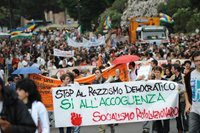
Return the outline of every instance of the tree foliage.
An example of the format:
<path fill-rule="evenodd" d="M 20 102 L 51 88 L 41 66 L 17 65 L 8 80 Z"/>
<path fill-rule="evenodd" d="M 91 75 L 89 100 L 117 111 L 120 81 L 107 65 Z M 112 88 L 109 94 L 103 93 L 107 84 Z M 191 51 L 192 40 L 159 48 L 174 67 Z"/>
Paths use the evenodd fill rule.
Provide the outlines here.
<path fill-rule="evenodd" d="M 94 21 L 92 22 L 97 23 L 98 16 L 107 8 L 110 7 L 114 0 L 100 0 L 102 1 L 96 0 L 83 0 L 79 1 L 80 5 L 81 5 L 80 12 L 81 20 L 81 24 L 83 29 L 87 29 L 90 30 L 91 28 L 91 21 Z M 78 20 L 78 0 L 59 0 L 59 2 L 61 6 L 63 9 L 66 8 L 69 15 L 76 20 Z"/>
<path fill-rule="evenodd" d="M 191 3 L 190 4 L 190 0 L 166 0 L 166 3 L 163 3 L 159 4 L 157 8 L 158 12 L 162 12 L 170 16 L 171 17 L 178 11 L 180 12 L 183 11 L 178 9 L 183 8 L 181 9 L 185 8 L 190 7 Z M 161 22 L 160 25 L 166 26 L 169 30 L 171 32 L 176 32 L 180 30 L 181 31 L 186 31 L 186 30 L 181 22 L 182 21 L 177 20 L 178 16 L 177 17 L 178 13 L 176 16 L 175 14 L 176 18 L 173 18 L 175 22 L 173 23 L 175 24 L 170 24 Z M 180 19 L 182 19 L 181 17 Z M 186 27 L 186 24 L 185 25 Z"/>
<path fill-rule="evenodd" d="M 200 16 L 200 12 L 197 8 L 195 9 L 194 9 L 190 19 L 189 20 L 186 25 L 186 28 L 187 32 L 194 32 L 197 28 L 200 29 L 200 18 L 199 20 Z"/>
<path fill-rule="evenodd" d="M 115 28 L 115 27 L 120 25 L 121 19 L 120 19 L 122 15 L 121 13 L 117 12 L 114 10 L 110 10 L 101 15 L 101 20 L 103 21 L 101 21 L 97 30 L 95 33 L 95 34 L 102 33 L 104 29 L 104 25 L 103 27 L 104 21 L 106 20 L 108 13 L 111 19 L 111 27 L 114 28 Z"/>
<path fill-rule="evenodd" d="M 110 8 L 105 10 L 100 16 L 99 21 L 100 19 L 99 23 L 99 27 L 98 27 L 96 32 L 95 33 L 95 34 L 102 33 L 103 33 L 104 26 L 103 25 L 105 21 L 108 14 L 109 14 L 109 15 L 111 19 L 111 24 L 112 22 L 111 26 L 112 28 L 116 28 L 115 27 L 120 25 L 121 19 L 122 14 L 127 5 L 128 0 L 115 0 L 115 1 Z"/>
<path fill-rule="evenodd" d="M 5 26 L 10 28 L 10 21 L 12 22 L 11 25 L 12 23 L 12 28 L 15 28 L 20 25 L 20 19 L 19 4 L 17 3 L 20 3 L 20 0 L 14 0 L 16 1 L 8 0 L 2 0 L 0 6 L 0 26 Z"/>
<path fill-rule="evenodd" d="M 174 23 L 173 25 L 168 24 L 164 23 L 161 23 L 161 24 L 166 26 L 171 32 L 194 32 L 196 28 L 199 28 L 200 22 L 199 18 L 200 16 L 200 5 L 199 0 L 166 0 L 166 3 L 162 3 L 158 6 L 157 10 L 160 12 L 162 12 L 172 17 L 173 17 Z"/>
<path fill-rule="evenodd" d="M 200 4 L 199 0 L 190 0 L 191 6 L 194 10 L 196 7 L 199 11 L 200 9 Z"/>
<path fill-rule="evenodd" d="M 178 9 L 178 11 L 173 15 L 174 23 L 174 27 L 175 31 L 183 32 L 187 32 L 185 26 L 186 28 L 186 26 L 191 14 L 191 8 L 187 7 L 189 8 L 182 8 Z"/>

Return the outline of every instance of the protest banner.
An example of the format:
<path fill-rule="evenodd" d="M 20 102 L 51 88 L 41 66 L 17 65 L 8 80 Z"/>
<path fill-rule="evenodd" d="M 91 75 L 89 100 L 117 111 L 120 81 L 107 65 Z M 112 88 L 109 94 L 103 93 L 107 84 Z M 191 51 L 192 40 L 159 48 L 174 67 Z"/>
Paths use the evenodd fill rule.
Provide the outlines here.
<path fill-rule="evenodd" d="M 71 87 L 58 87 L 52 89 L 54 110 L 55 122 L 56 127 L 86 126 L 91 125 L 98 125 L 105 124 L 118 123 L 137 122 L 154 120 L 167 119 L 174 118 L 178 116 L 178 104 L 179 98 L 178 87 L 177 83 L 168 81 L 154 80 L 149 81 L 126 82 L 116 83 L 110 83 L 106 84 L 90 85 Z"/>
<path fill-rule="evenodd" d="M 74 57 L 74 51 L 64 51 L 54 48 L 54 56 L 67 57 Z"/>
<path fill-rule="evenodd" d="M 56 87 L 61 84 L 61 81 L 56 79 L 49 78 L 41 75 L 35 74 L 30 74 L 29 77 L 31 79 L 36 83 L 37 87 L 37 90 L 38 88 L 40 94 L 41 94 L 42 101 L 48 111 L 53 111 L 53 103 L 51 89 L 52 87 Z"/>
<path fill-rule="evenodd" d="M 60 80 L 56 79 L 54 79 L 40 75 L 36 74 L 30 74 L 29 78 L 35 81 L 35 82 L 40 93 L 42 98 L 42 102 L 43 102 L 48 111 L 53 111 L 53 103 L 51 91 L 51 88 L 56 87 L 61 84 L 62 84 Z M 102 74 L 106 79 L 110 76 L 108 75 L 114 76 L 115 74 L 115 69 L 119 68 L 121 71 L 120 79 L 124 82 L 130 81 L 129 80 L 128 71 L 126 65 L 127 64 L 119 64 L 121 65 L 116 65 L 106 69 L 107 70 L 104 70 Z M 95 75 L 91 75 L 91 76 L 83 78 L 77 79 L 74 80 L 78 82 L 79 83 L 92 84 L 93 80 L 95 79 Z"/>
<path fill-rule="evenodd" d="M 94 46 L 105 45 L 105 37 L 104 36 L 100 37 L 98 40 L 97 38 L 95 42 L 91 42 L 91 41 L 84 38 L 83 39 L 83 43 L 81 43 L 77 42 L 70 38 L 68 38 L 67 42 L 68 40 L 68 45 L 74 47 L 89 47 Z"/>
<path fill-rule="evenodd" d="M 56 75 L 58 78 L 59 80 L 60 76 L 61 75 L 67 72 L 72 72 L 73 69 L 78 69 L 81 73 L 81 69 L 85 68 L 89 70 L 89 73 L 91 76 L 93 68 L 95 68 L 95 66 L 91 66 L 87 65 L 89 66 L 81 66 L 69 67 L 60 69 L 56 69 L 52 70 L 51 69 L 52 75 Z"/>

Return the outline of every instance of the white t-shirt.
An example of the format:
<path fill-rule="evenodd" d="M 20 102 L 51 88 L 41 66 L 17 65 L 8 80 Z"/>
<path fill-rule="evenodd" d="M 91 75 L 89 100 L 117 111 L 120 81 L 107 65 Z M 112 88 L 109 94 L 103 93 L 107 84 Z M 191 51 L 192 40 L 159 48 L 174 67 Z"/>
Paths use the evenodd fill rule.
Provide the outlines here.
<path fill-rule="evenodd" d="M 29 64 L 24 60 L 22 62 L 23 67 L 24 67 Z"/>
<path fill-rule="evenodd" d="M 42 65 L 44 66 L 45 64 L 45 60 L 43 58 L 39 57 L 37 58 L 37 62 L 39 66 Z"/>
<path fill-rule="evenodd" d="M 199 115 L 200 115 L 200 72 L 198 72 L 195 68 L 195 70 L 191 72 L 191 78 L 190 82 L 192 91 L 192 107 L 191 112 L 193 112 Z"/>
<path fill-rule="evenodd" d="M 67 65 L 72 66 L 73 66 L 72 62 L 68 62 Z"/>
<path fill-rule="evenodd" d="M 1 69 L 0 72 L 0 77 L 3 81 L 4 70 Z"/>
<path fill-rule="evenodd" d="M 137 77 L 136 73 L 136 69 L 133 70 L 135 71 L 130 71 L 129 76 L 130 74 L 130 81 L 136 81 Z"/>

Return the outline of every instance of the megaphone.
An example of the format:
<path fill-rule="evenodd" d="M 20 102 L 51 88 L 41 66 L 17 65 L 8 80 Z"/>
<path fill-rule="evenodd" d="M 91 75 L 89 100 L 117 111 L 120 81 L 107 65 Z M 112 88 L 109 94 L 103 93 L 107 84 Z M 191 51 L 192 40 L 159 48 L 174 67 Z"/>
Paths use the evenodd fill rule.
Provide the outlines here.
<path fill-rule="evenodd" d="M 114 79 L 110 74 L 109 77 L 107 80 L 107 81 L 104 82 L 104 84 L 109 83 L 115 80 Z"/>

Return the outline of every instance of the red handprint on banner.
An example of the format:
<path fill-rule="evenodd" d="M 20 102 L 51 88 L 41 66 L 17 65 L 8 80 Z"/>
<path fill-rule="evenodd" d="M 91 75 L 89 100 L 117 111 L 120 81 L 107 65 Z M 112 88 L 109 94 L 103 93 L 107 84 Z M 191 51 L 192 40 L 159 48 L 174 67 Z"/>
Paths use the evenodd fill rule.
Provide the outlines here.
<path fill-rule="evenodd" d="M 75 126 L 80 126 L 82 123 L 82 119 L 81 114 L 78 114 L 73 112 L 72 114 L 71 112 L 71 123 Z"/>

